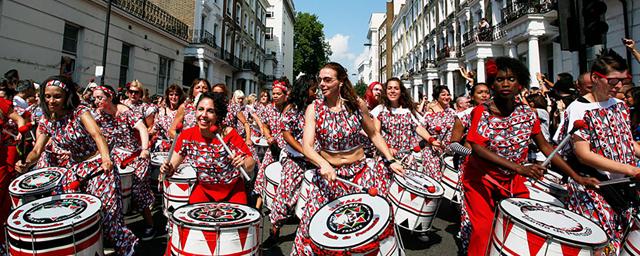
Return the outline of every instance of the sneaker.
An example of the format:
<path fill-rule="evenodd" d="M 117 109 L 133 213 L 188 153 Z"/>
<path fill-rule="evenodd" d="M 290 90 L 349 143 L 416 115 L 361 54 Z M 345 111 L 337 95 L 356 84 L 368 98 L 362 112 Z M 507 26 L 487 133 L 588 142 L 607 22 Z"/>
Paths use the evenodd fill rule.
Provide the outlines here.
<path fill-rule="evenodd" d="M 142 242 L 143 241 L 147 241 L 151 240 L 155 237 L 156 231 L 154 227 L 152 225 L 151 227 L 147 227 L 145 228 L 143 233 L 141 237 Z"/>
<path fill-rule="evenodd" d="M 261 249 L 264 250 L 268 250 L 279 244 L 279 231 L 275 234 L 271 232 L 268 238 L 261 244 Z"/>

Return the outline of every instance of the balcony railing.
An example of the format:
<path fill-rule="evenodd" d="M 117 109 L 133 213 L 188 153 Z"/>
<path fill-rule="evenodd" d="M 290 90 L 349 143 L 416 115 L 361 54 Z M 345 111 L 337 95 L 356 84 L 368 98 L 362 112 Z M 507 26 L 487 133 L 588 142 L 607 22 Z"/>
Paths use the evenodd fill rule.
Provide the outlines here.
<path fill-rule="evenodd" d="M 500 23 L 489 28 L 480 29 L 474 28 L 474 29 L 463 34 L 463 42 L 462 46 L 465 47 L 473 43 L 478 42 L 492 42 L 500 39 L 506 35 L 506 31 L 502 30 L 506 23 Z"/>
<path fill-rule="evenodd" d="M 446 46 L 443 48 L 438 50 L 437 52 L 436 61 L 440 61 L 446 58 L 454 57 L 451 54 L 450 48 L 447 46 Z"/>
<path fill-rule="evenodd" d="M 208 31 L 206 30 L 190 30 L 190 33 L 191 37 L 189 41 L 190 43 L 197 44 L 205 44 L 210 46 L 214 49 L 218 47 L 216 43 L 216 37 Z"/>
<path fill-rule="evenodd" d="M 241 69 L 242 67 L 242 61 L 241 59 L 234 56 L 232 56 L 232 66 L 233 66 L 238 69 Z"/>
<path fill-rule="evenodd" d="M 431 68 L 437 67 L 436 66 L 436 61 L 434 60 L 427 59 L 422 61 L 422 67 Z"/>
<path fill-rule="evenodd" d="M 532 14 L 541 14 L 546 13 L 552 10 L 552 5 L 539 0 L 531 0 L 525 2 L 525 1 L 518 3 L 513 3 L 508 5 L 501 10 L 504 23 L 508 23 L 512 22 L 525 15 Z"/>
<path fill-rule="evenodd" d="M 112 4 L 116 7 L 123 10 L 128 13 L 143 20 L 148 23 L 166 32 L 184 40 L 188 40 L 189 34 L 188 25 L 182 22 L 156 5 L 147 0 L 112 0 Z"/>
<path fill-rule="evenodd" d="M 257 73 L 258 71 L 259 73 L 259 67 L 255 62 L 251 61 L 251 62 L 248 61 L 243 64 L 243 69 L 246 70 L 250 70 Z"/>

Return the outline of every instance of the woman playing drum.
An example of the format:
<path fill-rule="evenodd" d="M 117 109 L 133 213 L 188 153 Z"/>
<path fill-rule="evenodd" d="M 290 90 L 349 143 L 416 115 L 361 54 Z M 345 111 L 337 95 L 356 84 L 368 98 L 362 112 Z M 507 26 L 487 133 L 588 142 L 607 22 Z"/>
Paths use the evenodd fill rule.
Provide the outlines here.
<path fill-rule="evenodd" d="M 144 87 L 142 83 L 138 80 L 134 80 L 127 85 L 127 93 L 128 99 L 123 102 L 123 104 L 129 107 L 133 110 L 142 114 L 144 119 L 144 123 L 149 131 L 153 126 L 154 119 L 158 110 L 156 106 L 152 104 L 147 103 L 142 100 L 144 92 Z"/>
<path fill-rule="evenodd" d="M 623 85 L 631 84 L 632 79 L 625 60 L 612 50 L 604 51 L 600 54 L 591 67 L 591 77 L 593 84 L 591 92 L 579 98 L 566 108 L 562 122 L 554 139 L 561 140 L 572 129 L 574 120 L 584 120 L 588 128 L 579 130 L 572 136 L 573 144 L 562 150 L 563 154 L 567 155 L 569 160 L 577 158 L 576 164 L 584 164 L 579 170 L 596 169 L 588 174 L 601 180 L 615 179 L 627 176 L 635 176 L 639 174 L 640 170 L 637 166 L 640 149 L 634 141 L 632 136 L 629 115 L 629 110 L 625 103 L 614 97 Z M 612 202 L 608 202 L 611 198 L 606 198 L 596 190 L 586 189 L 572 180 L 568 188 L 570 196 L 568 208 L 593 220 L 602 226 L 612 240 L 605 252 L 616 256 L 619 252 L 622 237 L 627 227 L 628 216 L 624 216 L 627 209 L 614 210 Z M 602 186 L 600 191 L 606 187 Z M 627 198 L 618 198 L 624 200 Z"/>
<path fill-rule="evenodd" d="M 529 71 L 521 62 L 515 59 L 506 57 L 498 57 L 496 63 L 498 71 L 496 77 L 489 77 L 489 81 L 495 93 L 494 99 L 478 106 L 471 113 L 471 123 L 467 140 L 472 145 L 473 153 L 465 164 L 462 179 L 464 191 L 464 204 L 468 214 L 472 229 L 468 250 L 468 255 L 484 255 L 489 244 L 496 203 L 504 198 L 513 197 L 528 197 L 529 193 L 524 183 L 525 177 L 541 178 L 545 170 L 542 166 L 536 164 L 526 165 L 528 145 L 531 138 L 547 156 L 553 149 L 540 132 L 540 124 L 534 111 L 527 105 L 520 102 L 516 97 L 523 88 L 530 83 Z M 596 182 L 592 179 L 587 179 L 577 175 L 560 157 L 556 156 L 552 160 L 555 165 L 577 180 L 583 183 Z"/>
<path fill-rule="evenodd" d="M 68 166 L 69 170 L 61 182 L 66 192 L 73 192 L 73 186 L 68 186 L 75 181 L 81 181 L 80 189 L 87 193 L 100 198 L 102 202 L 103 222 L 102 232 L 113 243 L 118 255 L 131 255 L 138 240 L 130 230 L 125 226 L 122 214 L 122 205 L 119 176 L 114 169 L 110 158 L 108 145 L 93 117 L 91 116 L 89 108 L 79 104 L 80 100 L 76 92 L 76 85 L 66 77 L 60 76 L 54 76 L 49 78 L 42 83 L 43 87 L 40 92 L 41 106 L 45 114 L 44 118 L 40 120 L 37 139 L 34 149 L 28 155 L 25 161 L 16 164 L 20 171 L 25 171 L 35 164 L 49 140 L 55 141 L 55 145 L 70 152 L 71 159 Z M 89 178 L 94 175 L 98 176 Z"/>
<path fill-rule="evenodd" d="M 169 130 L 169 137 L 175 138 L 178 131 L 176 131 L 178 124 L 182 124 L 182 131 L 192 127 L 196 126 L 196 110 L 195 101 L 197 96 L 202 93 L 208 92 L 212 89 L 209 83 L 206 79 L 195 79 L 193 82 L 188 94 L 188 98 L 185 102 L 181 104 L 177 111 L 174 119 Z"/>
<path fill-rule="evenodd" d="M 227 112 L 227 105 L 226 95 L 219 93 L 203 93 L 196 105 L 196 126 L 185 130 L 178 137 L 175 148 L 170 160 L 162 165 L 160 171 L 169 177 L 177 170 L 179 165 L 185 160 L 190 160 L 197 172 L 197 182 L 189 199 L 190 204 L 205 202 L 229 202 L 241 204 L 247 204 L 247 198 L 244 181 L 238 168 L 242 167 L 246 170 L 252 170 L 255 163 L 248 148 L 235 129 L 223 125 L 222 121 Z M 217 139 L 217 135 L 221 136 L 225 142 L 234 153 L 233 157 L 225 151 L 222 143 Z"/>
<path fill-rule="evenodd" d="M 151 141 L 152 145 L 152 152 L 165 152 L 169 151 L 171 143 L 169 136 L 169 130 L 173 121 L 177 115 L 177 110 L 184 100 L 183 97 L 183 90 L 178 84 L 172 84 L 165 90 L 164 103 L 165 106 L 159 108 L 159 109 L 154 122 L 154 126 L 150 134 L 155 138 Z"/>
<path fill-rule="evenodd" d="M 134 111 L 125 105 L 114 103 L 114 99 L 115 91 L 109 86 L 99 86 L 94 89 L 92 94 L 95 108 L 93 112 L 96 122 L 100 128 L 103 136 L 106 138 L 112 153 L 114 163 L 118 166 L 122 166 L 126 158 L 135 157 L 128 165 L 132 167 L 134 171 L 132 188 L 133 198 L 139 212 L 141 212 L 146 225 L 142 239 L 146 241 L 152 239 L 154 234 L 154 225 L 151 213 L 151 207 L 155 198 L 148 181 L 149 175 L 149 161 L 150 153 L 148 149 L 148 133 L 142 115 L 138 112 Z M 140 154 L 134 157 L 133 154 Z"/>
<path fill-rule="evenodd" d="M 320 167 L 313 180 L 314 185 L 305 208 L 295 239 L 292 255 L 308 255 L 309 251 L 305 244 L 310 244 L 308 227 L 310 220 L 314 213 L 323 205 L 338 197 L 358 192 L 358 189 L 336 181 L 337 176 L 368 188 L 377 185 L 376 176 L 377 170 L 371 170 L 365 160 L 359 133 L 363 128 L 369 136 L 376 147 L 385 157 L 385 164 L 395 172 L 401 175 L 404 171 L 400 163 L 395 160 L 381 135 L 377 132 L 368 112 L 367 106 L 363 100 L 357 98 L 348 76 L 346 69 L 337 63 L 328 63 L 320 70 L 319 77 L 320 86 L 324 99 L 318 99 L 308 106 L 305 113 L 305 124 L 303 136 L 303 145 L 304 155 Z M 314 146 L 317 141 L 319 150 Z"/>
<path fill-rule="evenodd" d="M 434 101 L 428 104 L 426 112 L 422 119 L 425 127 L 429 133 L 440 141 L 444 147 L 449 146 L 451 133 L 454 122 L 454 118 L 456 113 L 454 109 L 450 107 L 451 97 L 449 90 L 446 86 L 439 86 L 434 89 L 433 95 Z M 442 173 L 440 163 L 440 156 L 442 150 L 436 148 L 428 147 L 423 150 L 425 168 L 427 175 L 439 181 L 442 179 Z"/>

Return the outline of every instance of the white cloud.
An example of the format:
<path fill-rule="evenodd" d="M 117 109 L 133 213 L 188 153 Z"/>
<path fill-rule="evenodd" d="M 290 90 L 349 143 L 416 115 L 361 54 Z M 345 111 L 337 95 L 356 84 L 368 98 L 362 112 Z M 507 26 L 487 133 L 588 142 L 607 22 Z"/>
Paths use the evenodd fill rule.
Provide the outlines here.
<path fill-rule="evenodd" d="M 330 60 L 336 62 L 340 63 L 351 62 L 356 58 L 355 54 L 351 53 L 349 50 L 349 42 L 350 36 L 339 34 L 337 34 L 332 37 L 328 39 L 328 41 L 331 47 L 332 55 L 330 56 Z"/>

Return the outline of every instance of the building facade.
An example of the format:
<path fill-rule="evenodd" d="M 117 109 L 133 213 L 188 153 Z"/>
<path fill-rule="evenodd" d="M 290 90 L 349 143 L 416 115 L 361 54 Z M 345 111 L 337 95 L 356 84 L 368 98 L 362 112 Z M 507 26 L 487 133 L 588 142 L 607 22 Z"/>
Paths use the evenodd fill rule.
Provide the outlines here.
<path fill-rule="evenodd" d="M 267 36 L 266 53 L 271 54 L 272 62 L 274 65 L 273 75 L 276 79 L 285 75 L 291 82 L 295 77 L 293 71 L 294 28 L 295 18 L 295 7 L 292 0 L 268 0 L 270 5 L 267 9 L 267 18 L 266 22 Z"/>
<path fill-rule="evenodd" d="M 484 82 L 486 77 L 484 66 L 487 59 L 502 56 L 509 56 L 519 59 L 528 66 L 534 84 L 537 72 L 543 73 L 552 78 L 563 72 L 571 73 L 576 78 L 579 74 L 579 60 L 577 52 L 563 51 L 557 42 L 558 28 L 551 25 L 558 17 L 558 13 L 553 7 L 553 1 L 473 0 L 407 0 L 402 4 L 393 3 L 395 7 L 401 6 L 392 20 L 392 76 L 401 77 L 405 86 L 411 89 L 415 99 L 421 95 L 430 95 L 434 86 L 446 85 L 455 96 L 466 93 L 465 82 L 457 70 L 462 66 L 475 72 L 477 82 Z M 588 61 L 595 56 L 596 51 L 602 47 L 612 48 L 622 55 L 627 56 L 626 50 L 620 39 L 627 34 L 633 38 L 640 38 L 640 19 L 633 14 L 640 13 L 640 4 L 631 2 L 624 5 L 619 1 L 607 0 L 606 20 L 609 26 L 605 44 L 587 49 Z M 635 61 L 630 61 L 632 73 L 637 80 L 640 76 L 640 65 Z M 484 18 L 488 21 L 486 25 L 479 22 Z"/>
<path fill-rule="evenodd" d="M 3 46 L 0 50 L 0 70 L 18 69 L 21 78 L 42 81 L 49 76 L 60 74 L 68 75 L 82 87 L 94 78 L 96 66 L 101 66 L 107 6 L 107 2 L 102 0 L 30 1 L 5 0 L 0 2 L 0 42 Z M 168 13 L 158 6 L 146 0 L 128 1 L 113 1 L 110 23 L 107 58 L 105 72 L 105 83 L 114 86 L 122 86 L 134 79 L 140 80 L 151 93 L 162 93 L 168 85 L 181 82 L 185 46 L 187 45 L 188 31 L 187 25 Z"/>

